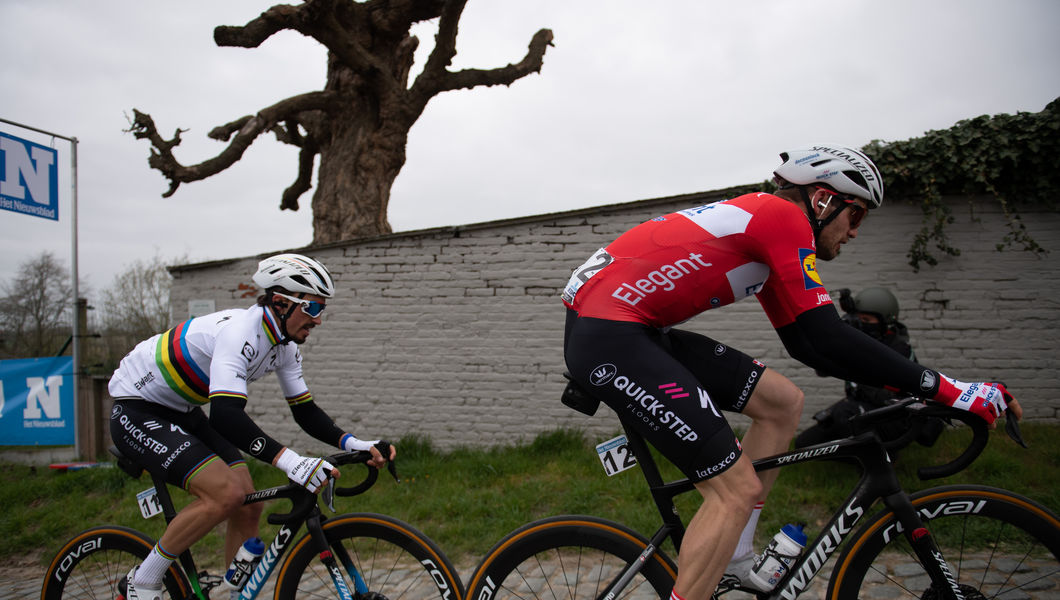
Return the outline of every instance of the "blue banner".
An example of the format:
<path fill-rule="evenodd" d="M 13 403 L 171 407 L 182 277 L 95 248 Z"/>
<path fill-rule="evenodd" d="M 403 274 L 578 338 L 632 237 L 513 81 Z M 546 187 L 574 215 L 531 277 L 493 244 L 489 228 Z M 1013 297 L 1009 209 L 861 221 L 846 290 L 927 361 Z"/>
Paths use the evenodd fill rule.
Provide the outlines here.
<path fill-rule="evenodd" d="M 67 355 L 63 357 L 7 360 L 0 361 L 0 445 L 32 446 L 37 445 L 73 445 L 75 440 L 73 359 Z"/>
<path fill-rule="evenodd" d="M 57 221 L 59 217 L 57 151 L 51 148 L 0 132 L 0 209 L 6 210 Z"/>

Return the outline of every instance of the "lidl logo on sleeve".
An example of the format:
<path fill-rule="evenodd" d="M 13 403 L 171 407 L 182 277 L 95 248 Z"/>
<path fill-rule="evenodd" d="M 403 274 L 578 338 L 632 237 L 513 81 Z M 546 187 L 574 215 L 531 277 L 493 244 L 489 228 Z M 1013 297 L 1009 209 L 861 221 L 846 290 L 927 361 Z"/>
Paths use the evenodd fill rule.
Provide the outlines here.
<path fill-rule="evenodd" d="M 802 265 L 805 289 L 809 290 L 824 287 L 816 267 L 816 254 L 814 250 L 802 248 L 799 251 L 800 260 Z"/>

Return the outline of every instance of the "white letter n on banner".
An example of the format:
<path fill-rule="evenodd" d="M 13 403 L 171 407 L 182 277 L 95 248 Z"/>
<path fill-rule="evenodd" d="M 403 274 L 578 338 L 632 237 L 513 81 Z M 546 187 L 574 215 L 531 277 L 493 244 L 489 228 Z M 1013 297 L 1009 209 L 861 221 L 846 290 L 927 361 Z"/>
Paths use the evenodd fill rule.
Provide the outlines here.
<path fill-rule="evenodd" d="M 41 377 L 28 377 L 26 381 L 29 389 L 26 405 L 22 415 L 26 419 L 40 419 L 42 415 L 42 408 L 45 417 L 51 419 L 61 418 L 60 395 L 60 390 L 62 383 L 62 375 L 52 375 L 47 378 L 47 382 Z"/>

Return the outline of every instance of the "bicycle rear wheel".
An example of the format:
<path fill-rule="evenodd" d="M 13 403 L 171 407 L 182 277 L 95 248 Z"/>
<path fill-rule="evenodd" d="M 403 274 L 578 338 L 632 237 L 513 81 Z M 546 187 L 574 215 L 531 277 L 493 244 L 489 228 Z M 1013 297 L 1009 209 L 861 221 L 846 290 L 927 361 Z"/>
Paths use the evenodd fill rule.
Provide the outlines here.
<path fill-rule="evenodd" d="M 982 486 L 943 486 L 922 491 L 912 496 L 913 503 L 942 552 L 967 599 L 996 598 L 1057 598 L 1060 593 L 1060 519 L 1042 505 L 1009 491 Z M 865 597 L 871 590 L 873 597 L 904 598 L 940 598 L 917 559 L 891 510 L 884 510 L 870 518 L 839 556 L 830 581 L 827 598 L 835 600 Z"/>
<path fill-rule="evenodd" d="M 591 516 L 557 516 L 529 523 L 512 532 L 492 548 L 475 571 L 470 580 L 468 600 L 523 600 L 539 598 L 574 600 L 594 600 L 631 564 L 650 543 L 643 536 L 619 524 Z M 676 577 L 676 565 L 657 548 L 633 580 L 617 594 L 617 599 L 668 598 Z"/>
<path fill-rule="evenodd" d="M 342 515 L 324 521 L 323 529 L 337 559 L 348 554 L 358 575 L 367 587 L 367 592 L 381 595 L 388 600 L 463 600 L 463 588 L 458 573 L 449 560 L 433 541 L 411 526 L 397 519 L 379 514 L 358 513 Z M 275 596 L 277 600 L 298 600 L 339 597 L 334 584 L 308 534 L 294 544 L 288 559 L 279 570 Z"/>
<path fill-rule="evenodd" d="M 141 563 L 151 550 L 155 542 L 149 537 L 135 530 L 118 526 L 103 526 L 86 530 L 74 537 L 59 550 L 46 572 L 41 594 L 42 600 L 55 600 L 113 598 L 119 597 L 119 583 L 130 570 Z M 167 573 L 164 580 L 168 598 L 183 599 L 189 596 L 189 581 L 175 563 Z"/>

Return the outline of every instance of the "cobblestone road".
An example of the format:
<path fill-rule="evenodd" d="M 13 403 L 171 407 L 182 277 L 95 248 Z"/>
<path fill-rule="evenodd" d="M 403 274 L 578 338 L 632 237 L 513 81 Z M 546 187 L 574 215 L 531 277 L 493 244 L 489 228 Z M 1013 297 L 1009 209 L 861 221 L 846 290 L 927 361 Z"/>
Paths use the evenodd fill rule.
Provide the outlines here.
<path fill-rule="evenodd" d="M 1060 600 L 1060 566 L 1053 561 L 1031 560 L 1017 567 L 1014 560 L 1012 566 L 1020 582 L 1029 582 L 1017 589 L 997 597 L 1007 600 Z M 44 569 L 28 562 L 17 564 L 0 565 L 0 600 L 20 600 L 39 597 Z M 876 576 L 875 581 L 880 582 L 863 591 L 862 600 L 889 600 L 897 597 L 893 586 L 882 586 L 883 576 Z M 823 598 L 830 572 L 829 565 L 816 577 L 811 587 L 799 598 L 814 599 Z M 888 562 L 888 568 L 891 574 L 900 576 L 919 571 L 918 565 L 893 556 Z M 967 580 L 975 575 L 968 570 L 981 569 L 986 560 L 964 561 L 965 572 L 961 580 Z M 739 600 L 752 599 L 750 595 L 733 592 L 726 595 L 725 600 Z M 460 571 L 466 581 L 470 574 L 470 568 L 462 567 Z M 925 585 L 924 581 L 913 580 L 913 584 L 921 587 Z M 270 593 L 260 597 L 271 597 Z M 992 583 L 999 584 L 1004 582 L 997 581 Z"/>

